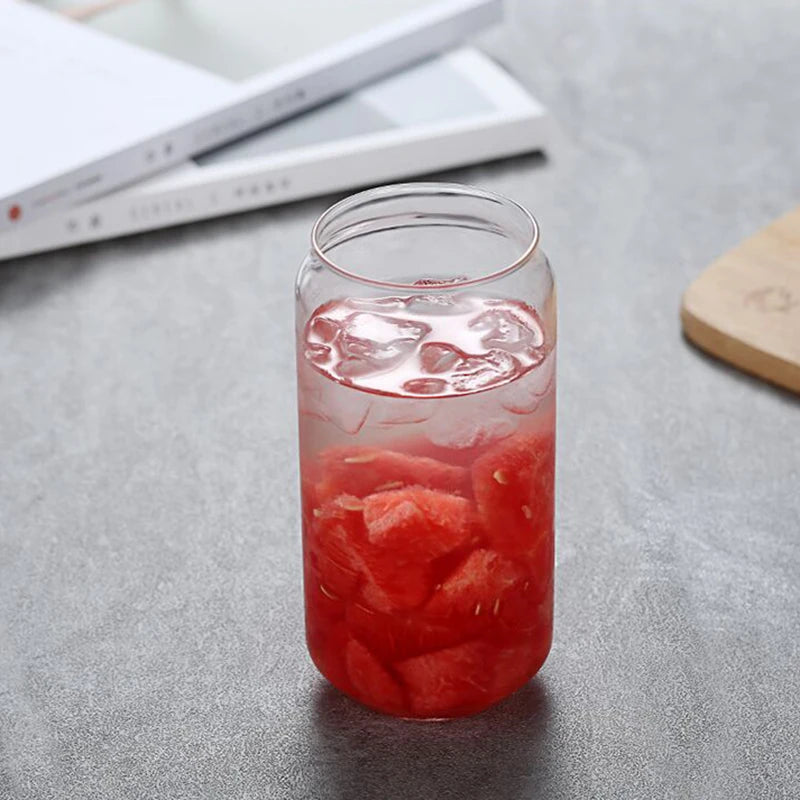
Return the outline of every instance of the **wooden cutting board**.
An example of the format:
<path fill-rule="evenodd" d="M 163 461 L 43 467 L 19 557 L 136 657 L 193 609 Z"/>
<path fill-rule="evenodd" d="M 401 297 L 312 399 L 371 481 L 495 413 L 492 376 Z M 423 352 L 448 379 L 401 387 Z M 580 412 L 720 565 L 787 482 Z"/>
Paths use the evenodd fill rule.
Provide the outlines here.
<path fill-rule="evenodd" d="M 689 286 L 683 297 L 681 315 L 685 336 L 701 349 L 747 372 L 800 394 L 800 206 L 748 239 L 718 259 Z"/>

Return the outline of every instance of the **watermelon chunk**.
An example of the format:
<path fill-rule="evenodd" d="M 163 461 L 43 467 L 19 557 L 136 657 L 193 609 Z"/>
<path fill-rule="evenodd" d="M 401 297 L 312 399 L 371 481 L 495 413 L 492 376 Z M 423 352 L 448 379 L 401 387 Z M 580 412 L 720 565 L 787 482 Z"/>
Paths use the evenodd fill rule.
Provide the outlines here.
<path fill-rule="evenodd" d="M 362 501 L 352 496 L 344 495 L 314 510 L 311 523 L 306 532 L 306 557 L 318 574 L 324 592 L 337 598 L 346 598 L 352 595 L 359 584 L 363 566 L 359 553 L 360 542 L 364 540 Z"/>
<path fill-rule="evenodd" d="M 499 698 L 504 697 L 516 691 L 529 681 L 538 670 L 544 661 L 550 646 L 550 638 L 547 634 L 499 649 L 494 658 L 490 688 L 490 693 Z"/>
<path fill-rule="evenodd" d="M 421 611 L 411 611 L 403 614 L 391 613 L 379 613 L 365 604 L 358 602 L 349 602 L 346 607 L 345 618 L 349 628 L 354 636 L 368 646 L 376 656 L 384 662 L 389 663 L 427 652 L 443 649 L 462 643 L 473 636 L 471 631 L 465 631 L 459 626 L 453 625 L 441 620 L 431 620 Z"/>
<path fill-rule="evenodd" d="M 471 502 L 464 498 L 438 491 L 416 487 L 407 489 L 375 493 L 364 498 L 364 520 L 366 528 L 366 544 L 360 552 L 367 580 L 362 591 L 363 601 L 377 611 L 387 612 L 417 608 L 428 598 L 433 588 L 434 560 L 462 546 L 475 536 L 477 521 Z"/>
<path fill-rule="evenodd" d="M 321 583 L 313 569 L 309 568 L 305 571 L 304 587 L 306 624 L 308 630 L 327 629 L 335 622 L 344 618 L 346 605 L 344 601 L 334 595 Z"/>
<path fill-rule="evenodd" d="M 462 467 L 446 464 L 431 458 L 410 455 L 390 450 L 371 447 L 343 447 L 328 449 L 319 455 L 318 472 L 321 478 L 316 488 L 319 501 L 323 502 L 341 494 L 347 494 L 362 498 L 371 493 L 415 485 L 455 493 L 468 493 L 471 489 L 469 471 Z"/>
<path fill-rule="evenodd" d="M 487 620 L 495 623 L 501 614 L 505 614 L 509 592 L 515 587 L 521 587 L 526 577 L 525 571 L 514 562 L 492 550 L 479 549 L 472 552 L 460 566 L 442 583 L 426 606 L 426 612 L 432 616 L 448 618 L 459 617 L 469 620 Z"/>
<path fill-rule="evenodd" d="M 406 687 L 411 707 L 414 713 L 420 716 L 448 716 L 478 710 L 491 701 L 488 691 L 487 681 L 490 668 L 490 649 L 482 642 L 470 642 L 457 646 L 428 653 L 398 662 L 394 666 Z"/>
<path fill-rule="evenodd" d="M 316 666 L 323 676 L 329 680 L 335 687 L 348 694 L 354 692 L 345 661 L 346 646 L 352 638 L 344 622 L 340 622 L 329 628 L 322 644 L 313 643 L 309 637 L 309 652 Z"/>
<path fill-rule="evenodd" d="M 345 661 L 349 678 L 352 684 L 356 697 L 366 704 L 379 710 L 394 713 L 402 712 L 405 706 L 405 700 L 402 688 L 375 656 L 362 644 L 354 639 L 350 639 L 345 649 Z"/>
<path fill-rule="evenodd" d="M 370 554 L 364 558 L 366 579 L 360 595 L 366 604 L 377 611 L 385 613 L 414 609 L 423 604 L 430 594 L 433 581 L 429 564 L 399 563 L 388 554 Z"/>
<path fill-rule="evenodd" d="M 475 532 L 477 521 L 471 502 L 465 498 L 430 489 L 412 488 L 373 494 L 364 499 L 364 519 L 369 543 L 385 551 L 390 550 L 405 561 L 429 561 L 450 552 L 466 543 Z"/>
<path fill-rule="evenodd" d="M 526 556 L 525 561 L 531 572 L 531 596 L 534 601 L 539 602 L 549 593 L 552 597 L 554 565 L 554 535 L 546 535 L 535 544 Z"/>
<path fill-rule="evenodd" d="M 502 553 L 513 555 L 530 555 L 544 537 L 552 537 L 554 502 L 554 434 L 521 434 L 510 437 L 475 460 L 472 469 L 473 489 L 479 516 L 491 545 Z"/>

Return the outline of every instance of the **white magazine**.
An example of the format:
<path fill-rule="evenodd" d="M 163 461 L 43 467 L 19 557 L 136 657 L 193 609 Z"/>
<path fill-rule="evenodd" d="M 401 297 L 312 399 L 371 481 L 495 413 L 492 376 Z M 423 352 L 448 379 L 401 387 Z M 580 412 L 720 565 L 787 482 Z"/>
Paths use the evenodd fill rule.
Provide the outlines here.
<path fill-rule="evenodd" d="M 323 193 L 370 185 L 520 153 L 546 149 L 552 123 L 544 108 L 501 68 L 476 50 L 464 49 L 426 62 L 312 111 L 197 158 L 170 172 L 72 209 L 62 211 L 0 235 L 0 259 L 139 232 L 280 203 Z"/>
<path fill-rule="evenodd" d="M 96 18 L 96 29 L 20 0 L 0 0 L 0 97 L 2 105 L 0 132 L 0 228 L 20 228 L 36 219 L 184 162 L 187 158 L 309 108 L 450 47 L 501 16 L 501 0 L 398 0 L 390 6 L 376 0 L 292 0 L 291 4 L 249 0 L 134 0 Z M 287 26 L 293 23 L 298 29 L 290 36 Z"/>

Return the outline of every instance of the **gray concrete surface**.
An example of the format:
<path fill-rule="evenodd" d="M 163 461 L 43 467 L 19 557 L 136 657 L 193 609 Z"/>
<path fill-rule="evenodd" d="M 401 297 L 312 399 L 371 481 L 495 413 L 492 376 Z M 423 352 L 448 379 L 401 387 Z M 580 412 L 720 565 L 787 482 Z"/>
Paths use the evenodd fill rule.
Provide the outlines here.
<path fill-rule="evenodd" d="M 314 218 L 332 198 L 0 265 L 0 798 L 38 798 L 401 798 L 498 800 L 532 798 L 791 798 L 800 796 L 800 611 L 800 402 L 699 355 L 681 339 L 677 313 L 683 287 L 715 256 L 800 201 L 800 6 L 794 0 L 673 2 L 516 0 L 508 26 L 483 43 L 553 109 L 562 130 L 547 159 L 525 157 L 447 174 L 506 193 L 534 209 L 559 279 L 560 325 L 557 631 L 553 653 L 539 677 L 512 699 L 479 717 L 449 724 L 405 724 L 368 713 L 325 687 L 305 655 L 302 637 L 291 328 L 291 283 Z"/>

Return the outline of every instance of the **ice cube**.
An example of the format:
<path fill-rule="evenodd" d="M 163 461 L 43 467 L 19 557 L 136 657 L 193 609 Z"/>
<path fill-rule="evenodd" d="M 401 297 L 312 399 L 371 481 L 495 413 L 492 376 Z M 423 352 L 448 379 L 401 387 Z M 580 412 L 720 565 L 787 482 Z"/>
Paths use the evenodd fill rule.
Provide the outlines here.
<path fill-rule="evenodd" d="M 391 296 L 386 297 L 366 298 L 352 298 L 348 300 L 348 304 L 352 307 L 361 309 L 365 311 L 380 313 L 385 313 L 390 310 L 395 310 L 404 308 L 406 303 L 405 299 L 401 297 Z"/>
<path fill-rule="evenodd" d="M 370 415 L 370 423 L 383 427 L 393 427 L 398 425 L 417 424 L 424 422 L 431 418 L 438 408 L 438 401 L 431 399 L 421 400 L 405 397 L 398 397 L 382 396 L 374 402 Z"/>
<path fill-rule="evenodd" d="M 373 395 L 354 388 L 344 386 L 334 381 L 328 381 L 323 386 L 319 397 L 315 399 L 315 406 L 321 413 L 325 419 L 345 433 L 351 435 L 357 434 L 365 423 L 369 415 L 373 400 Z"/>
<path fill-rule="evenodd" d="M 301 386 L 298 395 L 298 408 L 300 416 L 308 416 L 327 421 L 327 417 L 322 404 L 322 390 L 318 387 L 312 387 L 308 386 Z"/>
<path fill-rule="evenodd" d="M 430 326 L 421 322 L 365 312 L 357 312 L 346 318 L 342 327 L 340 346 L 343 354 L 367 357 L 376 361 L 391 360 L 399 356 L 406 355 L 414 350 L 416 346 L 431 330 Z"/>
<path fill-rule="evenodd" d="M 515 357 L 501 350 L 492 350 L 482 355 L 469 355 L 459 361 L 452 370 L 450 381 L 457 392 L 468 392 L 481 390 L 501 383 L 510 379 L 521 370 L 519 362 Z"/>
<path fill-rule="evenodd" d="M 335 368 L 340 375 L 350 378 L 383 372 L 395 368 L 414 352 L 418 344 L 431 329 L 423 323 L 399 318 L 373 314 L 368 312 L 356 312 L 345 319 L 337 343 L 342 358 Z"/>
<path fill-rule="evenodd" d="M 445 316 L 463 314 L 469 312 L 475 305 L 475 301 L 461 295 L 447 294 L 428 294 L 409 297 L 405 304 L 409 311 L 416 314 L 427 315 Z"/>
<path fill-rule="evenodd" d="M 516 431 L 516 426 L 512 419 L 493 403 L 486 403 L 479 405 L 472 403 L 460 413 L 454 405 L 452 399 L 443 400 L 439 411 L 426 425 L 425 432 L 428 439 L 437 446 L 456 449 L 464 449 L 486 445 L 507 437 Z"/>
<path fill-rule="evenodd" d="M 351 356 L 339 361 L 335 366 L 335 370 L 341 377 L 348 378 L 361 377 L 379 371 L 380 367 L 376 368 L 375 363 L 366 357 L 356 356 Z"/>
<path fill-rule="evenodd" d="M 456 391 L 462 393 L 477 391 L 509 380 L 522 369 L 518 360 L 507 352 L 495 349 L 483 354 L 466 353 L 455 346 L 439 342 L 430 342 L 422 345 L 420 352 L 420 363 L 424 371 L 430 375 L 435 375 L 443 379 L 447 378 Z"/>
<path fill-rule="evenodd" d="M 465 354 L 454 346 L 438 342 L 429 342 L 422 345 L 420 349 L 420 362 L 423 369 L 430 374 L 437 374 L 449 372 L 458 362 L 464 358 Z"/>
<path fill-rule="evenodd" d="M 532 348 L 540 347 L 543 343 L 543 335 L 539 325 L 527 324 L 523 318 L 506 308 L 494 308 L 480 314 L 468 323 L 470 328 L 479 332 L 485 332 L 481 339 L 481 344 L 488 349 L 501 348 L 509 352 L 518 352 Z"/>
<path fill-rule="evenodd" d="M 448 384 L 446 380 L 435 378 L 417 378 L 405 382 L 402 386 L 403 390 L 411 394 L 428 395 L 432 395 L 443 394 L 448 389 Z"/>
<path fill-rule="evenodd" d="M 324 365 L 330 360 L 332 349 L 327 345 L 313 342 L 308 344 L 307 343 L 305 354 L 307 359 L 318 365 Z"/>
<path fill-rule="evenodd" d="M 326 344 L 333 342 L 340 330 L 340 323 L 336 320 L 321 316 L 315 316 L 312 320 L 309 326 L 309 338 L 310 340 Z"/>
<path fill-rule="evenodd" d="M 537 408 L 543 397 L 551 387 L 553 379 L 555 358 L 552 352 L 543 362 L 529 371 L 500 390 L 501 403 L 504 408 L 514 414 L 530 414 Z"/>

